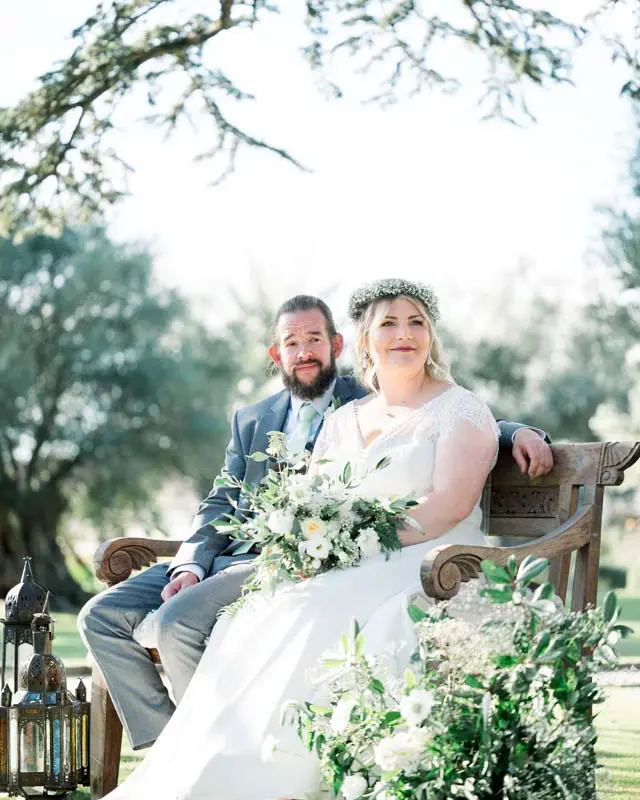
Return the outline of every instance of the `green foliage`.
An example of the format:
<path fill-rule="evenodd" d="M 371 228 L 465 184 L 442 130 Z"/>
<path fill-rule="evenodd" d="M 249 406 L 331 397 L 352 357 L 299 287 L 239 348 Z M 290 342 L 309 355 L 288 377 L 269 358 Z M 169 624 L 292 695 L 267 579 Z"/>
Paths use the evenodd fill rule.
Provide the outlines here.
<path fill-rule="evenodd" d="M 317 749 L 326 785 L 347 797 L 378 796 L 400 800 L 412 797 L 446 800 L 454 796 L 490 800 L 498 796 L 507 800 L 591 800 L 595 795 L 596 758 L 592 706 L 604 700 L 594 676 L 598 669 L 615 660 L 614 643 L 629 630 L 618 624 L 619 607 L 614 594 L 607 595 L 602 609 L 577 614 L 567 613 L 551 601 L 548 584 L 531 593 L 531 581 L 548 567 L 547 560 L 528 557 L 518 566 L 513 558 L 503 567 L 487 562 L 482 565 L 489 584 L 480 590 L 465 586 L 466 597 L 435 606 L 418 615 L 412 612 L 419 649 L 402 681 L 364 651 L 363 637 L 343 636 L 340 655 L 327 663 L 330 711 L 318 715 L 308 703 L 290 706 L 287 717 L 309 749 Z"/>
<path fill-rule="evenodd" d="M 200 1 L 191 13 L 177 0 L 114 0 L 101 4 L 72 32 L 73 53 L 39 77 L 36 88 L 13 107 L 0 110 L 0 169 L 7 183 L 0 198 L 0 216 L 5 232 L 13 232 L 26 222 L 65 223 L 70 211 L 82 222 L 95 217 L 124 193 L 124 175 L 129 169 L 113 146 L 113 117 L 126 97 L 146 98 L 149 123 L 170 133 L 184 121 L 199 119 L 210 126 L 213 146 L 199 157 L 220 159 L 222 176 L 233 167 L 238 151 L 244 147 L 263 149 L 296 163 L 288 152 L 259 138 L 233 121 L 236 106 L 253 98 L 224 71 L 215 44 L 238 30 L 255 27 L 279 12 L 281 4 L 262 0 L 223 0 L 218 4 Z M 516 119 L 530 116 L 523 96 L 527 87 L 552 85 L 570 81 L 572 54 L 579 45 L 605 27 L 615 56 L 627 63 L 632 76 L 623 89 L 632 96 L 637 92 L 637 55 L 614 30 L 621 1 L 603 0 L 599 14 L 575 22 L 560 18 L 534 3 L 522 5 L 511 0 L 452 0 L 435 11 L 412 2 L 306 0 L 306 34 L 299 43 L 305 57 L 333 95 L 341 96 L 347 73 L 372 73 L 380 82 L 372 100 L 383 103 L 433 87 L 449 90 L 458 86 L 458 65 L 471 55 L 479 57 L 479 71 L 484 77 L 486 115 Z"/>
<path fill-rule="evenodd" d="M 154 286 L 150 256 L 140 249 L 114 245 L 100 229 L 67 230 L 59 239 L 36 235 L 17 245 L 5 240 L 0 242 L 0 367 L 3 377 L 0 395 L 0 492 L 4 517 L 11 513 L 17 538 L 36 527 L 51 540 L 55 536 L 61 514 L 72 504 L 97 523 L 116 522 L 124 510 L 153 508 L 152 497 L 160 485 L 170 476 L 197 476 L 210 470 L 212 454 L 221 453 L 227 438 L 226 408 L 232 364 L 227 346 L 192 319 L 184 301 L 175 293 Z"/>

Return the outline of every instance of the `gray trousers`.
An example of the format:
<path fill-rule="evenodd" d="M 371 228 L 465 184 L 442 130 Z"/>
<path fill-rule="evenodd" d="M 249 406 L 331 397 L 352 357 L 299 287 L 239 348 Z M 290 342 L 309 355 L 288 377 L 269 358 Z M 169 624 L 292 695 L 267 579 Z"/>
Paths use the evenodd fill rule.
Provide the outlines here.
<path fill-rule="evenodd" d="M 175 706 L 148 652 L 132 638 L 133 630 L 149 612 L 160 608 L 161 617 L 158 621 L 158 650 L 176 702 L 179 703 L 197 667 L 219 611 L 239 597 L 243 583 L 251 571 L 254 555 L 215 558 L 213 574 L 194 586 L 185 588 L 163 604 L 160 591 L 169 583 L 168 564 L 159 564 L 97 595 L 84 606 L 78 617 L 78 626 L 84 642 L 103 674 L 113 702 L 134 750 L 148 746 L 155 741 L 173 713 Z"/>

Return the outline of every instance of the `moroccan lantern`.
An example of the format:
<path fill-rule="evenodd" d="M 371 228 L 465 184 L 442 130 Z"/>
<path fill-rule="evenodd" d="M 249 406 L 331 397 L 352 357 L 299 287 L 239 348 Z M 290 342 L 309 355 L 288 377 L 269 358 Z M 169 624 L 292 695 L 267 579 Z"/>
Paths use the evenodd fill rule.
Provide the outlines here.
<path fill-rule="evenodd" d="M 26 655 L 32 651 L 32 635 L 31 624 L 34 614 L 43 610 L 46 594 L 46 590 L 34 580 L 31 567 L 31 558 L 25 558 L 21 581 L 8 592 L 5 601 L 5 619 L 0 619 L 4 626 L 4 630 L 2 650 L 2 667 L 0 679 L 0 687 L 4 687 L 7 682 L 7 674 L 10 669 L 12 673 L 12 693 L 16 693 L 18 689 L 18 667 Z"/>
<path fill-rule="evenodd" d="M 80 680 L 75 697 L 67 688 L 66 673 L 62 661 L 52 654 L 53 622 L 49 614 L 47 594 L 42 611 L 33 615 L 31 626 L 33 653 L 23 660 L 19 669 L 19 686 L 15 694 L 7 684 L 0 695 L 0 792 L 29 797 L 62 797 L 76 788 L 78 784 L 89 785 L 89 711 L 84 684 Z"/>

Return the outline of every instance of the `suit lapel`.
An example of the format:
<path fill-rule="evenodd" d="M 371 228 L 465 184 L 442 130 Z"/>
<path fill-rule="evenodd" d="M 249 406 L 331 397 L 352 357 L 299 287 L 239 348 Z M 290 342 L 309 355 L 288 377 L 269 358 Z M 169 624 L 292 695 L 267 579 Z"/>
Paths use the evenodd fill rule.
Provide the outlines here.
<path fill-rule="evenodd" d="M 355 398 L 354 390 L 354 382 L 350 379 L 341 377 L 337 377 L 336 384 L 334 390 L 334 397 L 339 403 L 339 405 L 343 405 L 349 402 Z"/>
<path fill-rule="evenodd" d="M 290 394 L 288 390 L 283 390 L 274 397 L 274 401 L 268 409 L 257 422 L 249 453 L 261 452 L 265 452 L 268 445 L 268 434 L 272 431 L 282 431 L 290 403 Z M 265 462 L 260 462 L 263 474 L 265 470 Z M 259 462 L 252 462 L 257 466 Z"/>

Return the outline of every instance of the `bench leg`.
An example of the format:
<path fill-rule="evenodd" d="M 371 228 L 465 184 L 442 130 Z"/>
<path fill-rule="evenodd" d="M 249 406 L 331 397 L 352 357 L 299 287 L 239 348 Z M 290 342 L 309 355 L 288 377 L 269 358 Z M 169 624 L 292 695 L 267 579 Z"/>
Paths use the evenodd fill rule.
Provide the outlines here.
<path fill-rule="evenodd" d="M 123 730 L 122 724 L 114 707 L 102 674 L 97 665 L 94 665 L 92 673 L 91 701 L 90 748 L 90 780 L 92 800 L 98 800 L 117 787 Z"/>

